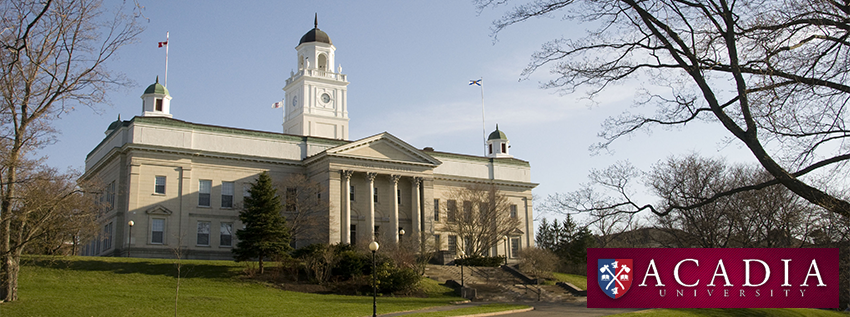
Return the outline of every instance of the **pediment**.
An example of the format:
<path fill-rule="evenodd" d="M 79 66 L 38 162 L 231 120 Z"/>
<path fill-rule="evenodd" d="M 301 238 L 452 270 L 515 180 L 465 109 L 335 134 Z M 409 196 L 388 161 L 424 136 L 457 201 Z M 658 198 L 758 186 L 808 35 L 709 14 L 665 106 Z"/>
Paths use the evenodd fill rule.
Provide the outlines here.
<path fill-rule="evenodd" d="M 507 235 L 512 236 L 516 236 L 525 234 L 524 233 L 524 232 L 518 228 L 515 228 L 511 230 Z"/>
<path fill-rule="evenodd" d="M 145 213 L 151 215 L 170 215 L 174 212 L 160 205 L 156 205 L 146 210 Z"/>
<path fill-rule="evenodd" d="M 420 150 L 393 136 L 386 132 L 377 135 L 352 142 L 351 143 L 327 150 L 328 155 L 369 159 L 385 161 L 416 163 L 432 165 L 440 165 L 440 161 L 424 153 Z"/>

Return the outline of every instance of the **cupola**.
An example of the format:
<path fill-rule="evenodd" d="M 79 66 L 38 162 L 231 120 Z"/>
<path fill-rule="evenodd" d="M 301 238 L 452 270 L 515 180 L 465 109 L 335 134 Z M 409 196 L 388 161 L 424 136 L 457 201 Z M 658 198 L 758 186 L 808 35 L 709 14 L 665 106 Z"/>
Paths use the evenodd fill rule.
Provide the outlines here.
<path fill-rule="evenodd" d="M 512 157 L 509 153 L 510 144 L 504 132 L 500 131 L 497 123 L 496 130 L 489 135 L 487 142 L 487 157 L 500 158 L 508 158 Z"/>
<path fill-rule="evenodd" d="M 119 129 L 123 124 L 123 120 L 122 122 L 121 117 L 119 113 L 117 120 L 112 122 L 108 127 L 104 134 L 108 135 L 111 134 L 113 131 Z"/>
<path fill-rule="evenodd" d="M 143 100 L 143 107 L 142 116 L 147 117 L 173 117 L 170 113 L 170 103 L 171 97 L 166 87 L 162 85 L 158 82 L 158 75 L 155 83 L 148 86 L 141 97 Z"/>

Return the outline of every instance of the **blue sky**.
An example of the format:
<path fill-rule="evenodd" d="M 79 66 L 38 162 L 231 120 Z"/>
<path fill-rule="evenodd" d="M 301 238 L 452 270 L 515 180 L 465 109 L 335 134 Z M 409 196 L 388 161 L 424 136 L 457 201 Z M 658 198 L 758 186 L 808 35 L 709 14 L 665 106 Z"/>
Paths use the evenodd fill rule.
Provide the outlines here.
<path fill-rule="evenodd" d="M 547 69 L 541 69 L 528 80 L 518 81 L 533 52 L 549 39 L 583 36 L 585 26 L 562 20 L 560 16 L 535 19 L 506 29 L 495 39 L 491 36 L 490 23 L 504 12 L 504 8 L 478 12 L 471 1 L 140 1 L 145 19 L 139 43 L 124 48 L 107 66 L 135 81 L 137 85 L 111 93 L 111 102 L 95 109 L 79 108 L 57 120 L 58 142 L 41 151 L 50 166 L 83 169 L 86 154 L 103 139 L 105 128 L 120 115 L 125 120 L 141 114 L 141 92 L 159 76 L 163 80 L 166 50 L 156 48 L 170 31 L 168 88 L 172 96 L 171 109 L 175 119 L 198 123 L 265 131 L 282 132 L 282 110 L 270 108 L 272 103 L 282 99 L 285 80 L 296 66 L 295 48 L 301 36 L 313 27 L 314 14 L 318 12 L 319 28 L 328 33 L 336 49 L 336 59 L 349 79 L 348 93 L 351 139 L 357 139 L 386 131 L 419 148 L 430 146 L 439 151 L 483 155 L 480 89 L 468 85 L 469 80 L 483 77 L 487 135 L 498 124 L 512 142 L 511 154 L 532 164 L 532 181 L 541 184 L 533 191 L 538 198 L 577 189 L 591 168 L 603 168 L 624 158 L 644 169 L 669 155 L 696 152 L 709 156 L 737 157 L 751 161 L 737 145 L 722 146 L 723 130 L 697 123 L 684 130 L 655 130 L 652 135 L 640 134 L 613 144 L 614 154 L 591 155 L 587 147 L 601 140 L 596 136 L 604 119 L 631 107 L 635 88 L 625 85 L 611 88 L 590 104 L 582 94 L 562 95 L 554 91 L 539 89 L 539 82 L 551 78 Z"/>

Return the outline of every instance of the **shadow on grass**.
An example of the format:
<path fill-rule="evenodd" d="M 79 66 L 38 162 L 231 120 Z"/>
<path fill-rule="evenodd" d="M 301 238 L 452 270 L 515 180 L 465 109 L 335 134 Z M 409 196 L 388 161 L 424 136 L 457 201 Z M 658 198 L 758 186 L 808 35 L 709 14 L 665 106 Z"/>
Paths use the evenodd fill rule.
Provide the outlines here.
<path fill-rule="evenodd" d="M 112 272 L 116 274 L 141 274 L 174 277 L 176 273 L 176 263 L 168 260 L 159 260 L 151 261 L 132 259 L 125 261 L 104 261 L 105 258 L 86 260 L 79 258 L 31 257 L 22 260 L 22 264 L 26 266 L 83 271 Z M 181 271 L 181 278 L 231 279 L 240 275 L 241 268 L 235 266 L 208 264 L 200 264 L 195 261 L 183 261 Z"/>

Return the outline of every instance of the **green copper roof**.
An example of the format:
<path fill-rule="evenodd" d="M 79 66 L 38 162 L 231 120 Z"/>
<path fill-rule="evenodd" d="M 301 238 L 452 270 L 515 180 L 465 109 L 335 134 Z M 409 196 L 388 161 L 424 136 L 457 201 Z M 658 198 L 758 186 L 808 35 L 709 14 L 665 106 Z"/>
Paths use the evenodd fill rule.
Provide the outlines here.
<path fill-rule="evenodd" d="M 122 119 L 121 121 L 120 113 L 117 120 L 112 122 L 108 127 L 107 130 L 108 131 L 114 130 L 120 127 L 123 123 Z"/>
<path fill-rule="evenodd" d="M 498 125 L 497 123 L 496 128 L 496 130 L 489 135 L 488 140 L 501 139 L 507 140 L 506 134 L 499 130 Z"/>
<path fill-rule="evenodd" d="M 148 86 L 146 90 L 145 89 L 144 94 L 158 94 L 169 95 L 169 93 L 165 86 L 159 84 L 158 79 L 158 75 L 155 83 Z"/>

